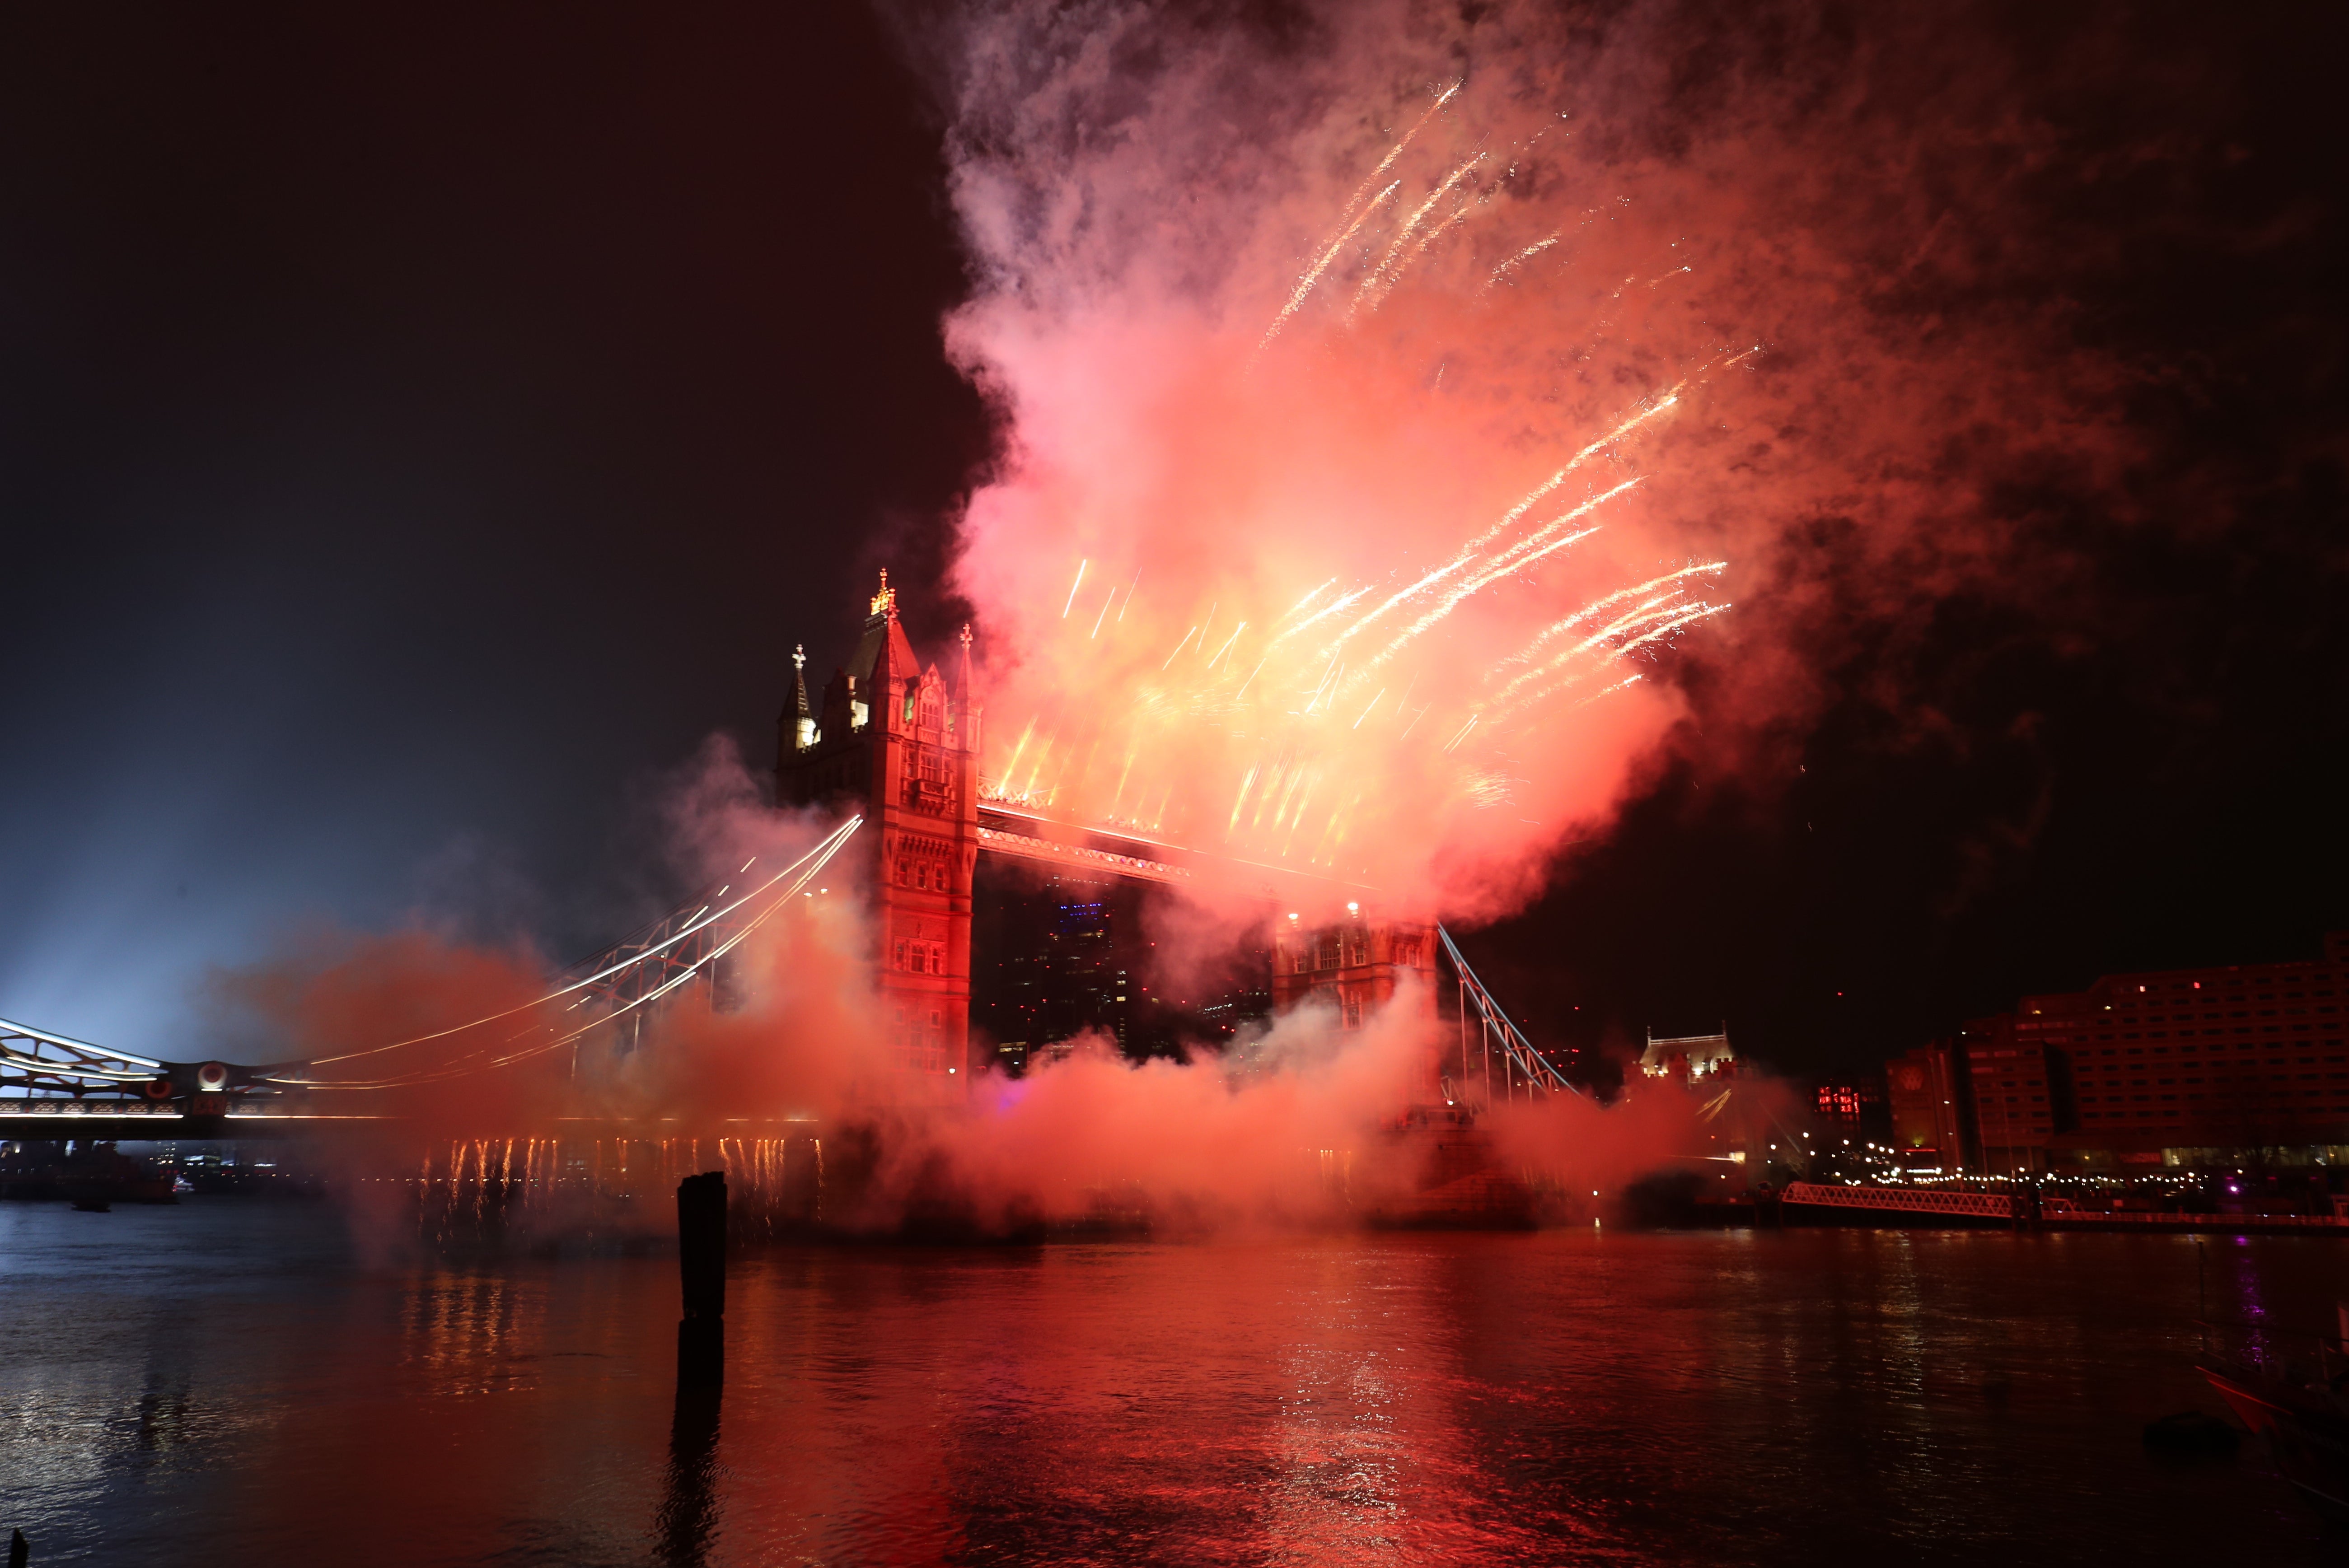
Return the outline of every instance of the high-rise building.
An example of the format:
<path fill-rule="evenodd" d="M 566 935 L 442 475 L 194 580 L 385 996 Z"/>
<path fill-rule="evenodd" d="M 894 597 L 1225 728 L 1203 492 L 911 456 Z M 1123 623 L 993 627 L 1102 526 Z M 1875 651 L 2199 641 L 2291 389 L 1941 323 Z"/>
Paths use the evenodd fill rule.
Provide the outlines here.
<path fill-rule="evenodd" d="M 2349 932 L 2327 935 L 2322 960 L 2127 974 L 2103 977 L 2085 991 L 2025 997 L 2010 1020 L 2016 1050 L 2041 1047 L 2067 1066 L 2077 1123 L 2054 1142 L 2057 1153 L 2083 1165 L 2150 1163 L 2168 1150 L 2291 1150 L 2349 1143 L 2349 1035 L 2342 1010 L 2349 995 Z"/>
<path fill-rule="evenodd" d="M 1967 1163 L 1992 1171 L 2006 1172 L 2044 1169 L 2055 1137 L 2073 1126 L 2066 1058 L 2027 1031 L 2020 1031 L 2013 1015 L 2001 1015 L 1967 1023 L 1959 1042 L 1963 1060 L 1960 1079 L 1970 1099 L 1972 1139 Z"/>
<path fill-rule="evenodd" d="M 1920 1047 L 1886 1069 L 1898 1146 L 1953 1150 L 1968 1167 L 2002 1171 L 2058 1167 L 2114 1171 L 2261 1150 L 2283 1159 L 2310 1158 L 2349 1143 L 2349 932 L 2327 935 L 2321 960 L 2111 975 L 2081 991 L 2025 996 L 2014 1012 L 1970 1022 L 1960 1039 Z"/>
<path fill-rule="evenodd" d="M 1975 1162 L 1969 1130 L 1971 1105 L 1970 1084 L 1963 1078 L 1958 1042 L 1943 1038 L 1915 1048 L 1887 1065 L 1887 1096 L 1892 1126 L 1892 1142 L 1904 1161 L 1916 1165 L 1951 1169 Z"/>
<path fill-rule="evenodd" d="M 777 799 L 789 805 L 831 804 L 866 818 L 851 851 L 865 856 L 883 1019 L 901 1079 L 897 1090 L 915 1099 L 942 1100 L 961 1094 L 968 1084 L 971 891 L 978 858 L 977 766 L 980 717 L 966 626 L 951 676 L 919 664 L 898 620 L 895 600 L 884 571 L 857 647 L 823 687 L 820 705 L 811 704 L 802 654 L 795 654 L 792 690 L 779 721 Z"/>

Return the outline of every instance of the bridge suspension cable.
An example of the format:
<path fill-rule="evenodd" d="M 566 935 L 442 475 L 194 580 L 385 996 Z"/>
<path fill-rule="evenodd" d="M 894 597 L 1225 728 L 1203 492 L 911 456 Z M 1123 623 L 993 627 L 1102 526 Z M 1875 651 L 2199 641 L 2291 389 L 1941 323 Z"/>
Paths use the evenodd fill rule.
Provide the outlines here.
<path fill-rule="evenodd" d="M 1573 1095 L 1580 1094 L 1517 1027 L 1476 975 L 1447 930 L 1439 924 L 1436 929 L 1444 948 L 1455 968 L 1463 995 L 1464 1051 L 1466 1004 L 1474 1003 L 1487 1042 L 1497 1037 L 1507 1068 L 1534 1089 Z"/>
<path fill-rule="evenodd" d="M 855 816 L 762 883 L 721 904 L 731 885 L 698 894 L 673 913 L 567 969 L 575 977 L 527 1002 L 461 1024 L 386 1044 L 312 1058 L 249 1067 L 175 1063 L 0 1019 L 0 1088 L 78 1096 L 93 1089 L 121 1091 L 184 1078 L 193 1088 L 371 1088 L 432 1081 L 502 1066 L 567 1045 L 616 1018 L 643 1008 L 700 975 L 799 895 L 863 824 Z M 360 1081 L 307 1077 L 316 1068 L 440 1040 L 534 1012 L 570 996 L 567 1013 L 597 1000 L 606 1008 L 574 1027 L 544 1024 L 528 1025 L 498 1042 L 432 1068 Z M 552 1029 L 555 1038 L 532 1038 Z"/>
<path fill-rule="evenodd" d="M 547 1054 L 659 999 L 697 977 L 800 895 L 862 824 L 857 816 L 757 889 L 721 907 L 698 896 L 672 914 L 573 966 L 589 973 L 532 1001 L 460 1026 L 389 1045 L 263 1069 L 257 1076 L 270 1085 L 316 1089 L 375 1089 L 442 1081 Z M 565 1014 L 601 999 L 608 1007 L 567 1031 L 558 1025 L 534 1024 L 454 1059 L 416 1071 L 362 1080 L 314 1078 L 299 1076 L 302 1070 L 460 1034 L 553 1004 L 575 995 Z M 733 917 L 763 899 L 765 906 L 738 921 Z"/>

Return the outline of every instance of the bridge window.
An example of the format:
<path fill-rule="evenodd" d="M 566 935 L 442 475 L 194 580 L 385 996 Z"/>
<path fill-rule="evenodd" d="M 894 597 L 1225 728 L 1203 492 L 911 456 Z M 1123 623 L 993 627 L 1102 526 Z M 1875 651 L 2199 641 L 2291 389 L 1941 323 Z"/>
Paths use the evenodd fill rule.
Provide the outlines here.
<path fill-rule="evenodd" d="M 929 884 L 928 867 L 926 862 L 916 864 L 915 869 L 916 887 L 926 890 Z"/>

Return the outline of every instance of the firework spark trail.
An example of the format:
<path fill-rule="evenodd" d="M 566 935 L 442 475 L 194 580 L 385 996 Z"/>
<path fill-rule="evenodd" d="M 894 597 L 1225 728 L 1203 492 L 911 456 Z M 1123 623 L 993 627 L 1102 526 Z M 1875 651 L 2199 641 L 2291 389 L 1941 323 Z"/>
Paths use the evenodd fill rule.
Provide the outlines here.
<path fill-rule="evenodd" d="M 1059 735 L 1058 727 L 1046 738 L 1032 765 L 1026 788 L 1019 792 L 1023 799 L 1032 794 L 1047 760 L 1050 758 Z"/>
<path fill-rule="evenodd" d="M 1391 611 L 1400 606 L 1446 576 L 1469 565 L 1473 558 L 1462 557 L 1433 570 L 1342 630 L 1324 649 L 1325 653 L 1334 651 Z"/>
<path fill-rule="evenodd" d="M 1461 89 L 1464 81 L 1455 79 L 1395 145 L 1356 191 L 1339 215 L 1341 222 L 1352 214 L 1376 182 L 1384 177 L 1419 133 Z"/>
<path fill-rule="evenodd" d="M 1526 663 L 1550 641 L 1619 603 L 1684 578 L 1727 570 L 1727 562 L 1713 562 L 1689 566 L 1612 593 L 1578 609 L 1538 633 L 1511 662 Z M 1543 671 L 1537 670 L 1519 676 L 1495 696 L 1494 701 L 1504 701 L 1528 681 L 1540 678 Z M 1661 603 L 1661 598 L 1649 603 Z"/>
<path fill-rule="evenodd" d="M 1276 625 L 1302 612 L 1323 593 L 1338 583 L 1339 579 L 1334 576 L 1310 590 L 1275 622 Z"/>
<path fill-rule="evenodd" d="M 1643 424 L 1677 406 L 1686 380 L 1630 416 L 1577 453 L 1571 459 L 1495 525 L 1464 547 L 1467 551 L 1478 550 L 1512 526 L 1544 496 L 1557 488 L 1571 472 Z"/>
<path fill-rule="evenodd" d="M 1340 613 L 1371 591 L 1366 586 L 1341 596 L 1328 605 L 1288 628 L 1274 638 L 1269 645 L 1276 647 L 1288 639 L 1333 614 Z"/>
<path fill-rule="evenodd" d="M 1596 513 L 1649 480 L 1620 455 L 1712 373 L 1759 350 L 1728 351 L 1716 336 L 1702 347 L 1661 349 L 1681 366 L 1675 379 L 1544 442 L 1556 469 L 1504 511 L 1407 516 L 1397 510 L 1423 494 L 1408 472 L 1362 458 L 1375 427 L 1325 452 L 1319 421 L 1374 418 L 1383 403 L 1325 397 L 1295 432 L 1295 455 L 1273 446 L 1277 490 L 1206 496 L 1241 531 L 1191 511 L 1164 520 L 1191 543 L 1216 542 L 1247 561 L 1256 529 L 1311 524 L 1350 547 L 1400 535 L 1409 552 L 1321 579 L 1256 584 L 1206 562 L 1203 576 L 1174 575 L 1179 594 L 1232 600 L 1236 624 L 1215 637 L 1218 603 L 1182 634 L 1154 676 L 1146 673 L 1146 648 L 1098 645 L 1090 658 L 1139 659 L 1124 682 L 1109 667 L 1099 704 L 1039 694 L 1059 727 L 1039 751 L 1037 719 L 1021 735 L 1004 780 L 1090 814 L 1114 773 L 1113 809 L 1157 830 L 1221 837 L 1316 864 L 1388 859 L 1375 847 L 1424 789 L 1444 801 L 1488 807 L 1527 789 L 1537 761 L 1498 762 L 1554 694 L 1573 690 L 1547 711 L 1570 712 L 1639 683 L 1619 662 L 1729 608 L 1694 598 L 1693 580 L 1726 569 L 1723 562 L 1681 567 L 1627 588 L 1592 583 L 1588 603 L 1557 602 L 1560 586 L 1588 575 L 1579 556 L 1571 577 L 1548 564 L 1599 531 L 1669 533 L 1670 518 L 1647 506 L 1599 521 Z M 1437 378 L 1454 359 L 1447 344 L 1421 344 L 1398 319 L 1437 268 L 1460 272 L 1461 302 L 1512 285 L 1479 308 L 1492 313 L 1540 303 L 1530 285 L 1556 275 L 1614 214 L 1577 208 L 1543 214 L 1496 196 L 1543 191 L 1516 184 L 1525 142 L 1423 150 L 1408 170 L 1400 160 L 1463 90 L 1453 82 L 1385 154 L 1329 227 L 1254 348 L 1236 345 L 1252 367 L 1312 302 L 1316 353 L 1377 389 L 1429 395 L 1426 366 L 1356 364 L 1363 351 L 1428 352 Z M 1658 244 L 1638 256 L 1613 253 L 1583 327 L 1645 308 L 1647 295 L 1693 271 L 1674 246 Z M 1309 397 L 1322 373 L 1293 336 L 1280 349 Z M 1188 604 L 1179 596 L 1143 614 L 1143 636 L 1154 640 Z M 1266 415 L 1244 397 L 1231 406 L 1203 392 L 1206 419 Z M 1111 588 L 1088 634 L 1092 640 L 1133 605 Z M 1488 619 L 1510 640 L 1531 636 L 1506 658 L 1479 650 Z M 1516 446 L 1480 454 L 1471 435 L 1469 461 L 1517 463 Z M 1048 601 L 1052 553 L 1038 555 L 1034 598 Z M 1061 617 L 1070 621 L 1089 564 L 1081 559 Z M 1515 587 L 1459 614 L 1480 591 L 1507 582 Z M 1405 750 L 1438 705 L 1431 741 Z M 1443 696 L 1412 706 L 1422 676 Z M 1263 510 L 1265 494 L 1280 494 L 1290 515 Z M 1447 401 L 1428 418 L 1472 418 Z M 1237 645 L 1257 629 L 1256 660 Z"/>
<path fill-rule="evenodd" d="M 1481 150 L 1457 166 L 1402 222 L 1381 260 L 1362 281 L 1348 311 L 1349 316 L 1367 304 L 1373 312 L 1401 276 L 1397 264 L 1404 248 L 1429 213 L 1486 157 Z M 1438 228 L 1447 227 L 1457 219 L 1457 214 Z"/>
<path fill-rule="evenodd" d="M 1611 648 L 1599 662 L 1600 665 L 1615 663 L 1638 647 L 1653 644 L 1693 623 L 1722 613 L 1733 607 L 1726 603 L 1701 603 L 1692 607 L 1672 606 L 1656 624 Z M 1534 707 L 1582 679 L 1581 672 L 1567 674 L 1506 709 L 1495 709 L 1496 720 Z"/>
<path fill-rule="evenodd" d="M 1563 484 L 1568 476 L 1591 457 L 1677 401 L 1680 386 L 1655 404 L 1627 418 L 1603 437 L 1591 443 L 1514 506 L 1496 523 L 1459 549 L 1452 560 L 1430 571 L 1409 587 L 1393 595 L 1340 632 L 1322 651 L 1331 651 L 1442 580 L 1475 563 L 1480 549 L 1513 527 L 1543 499 Z M 1587 512 L 1587 504 L 1546 526 L 1555 527 Z M 1317 621 L 1368 590 L 1363 590 L 1314 617 Z M 1603 500 L 1640 481 L 1634 480 L 1598 499 Z M 1427 629 L 1423 624 L 1411 634 Z"/>
<path fill-rule="evenodd" d="M 1560 241 L 1563 231 L 1558 230 L 1518 253 L 1494 269 L 1480 292 L 1488 290 L 1499 283 L 1508 274 L 1535 256 L 1556 246 Z"/>
<path fill-rule="evenodd" d="M 1724 612 L 1733 606 L 1726 603 L 1702 603 L 1652 630 L 1622 644 L 1610 652 L 1606 662 L 1611 663 L 1619 660 L 1634 649 L 1653 643 L 1690 624 Z"/>
<path fill-rule="evenodd" d="M 1365 669 L 1376 669 L 1390 661 L 1408 644 L 1424 634 L 1483 586 L 1526 563 L 1521 559 L 1511 564 L 1497 564 L 1485 573 L 1456 586 L 1371 660 Z M 1584 502 L 1545 527 L 1545 533 L 1579 518 L 1641 481 L 1636 478 Z M 1495 562 L 1506 562 L 1512 552 L 1505 552 Z"/>
<path fill-rule="evenodd" d="M 1491 699 L 1489 706 L 1499 709 L 1526 686 L 1554 675 L 1576 660 L 1605 645 L 1611 638 L 1621 635 L 1661 616 L 1678 613 L 1674 607 L 1686 593 L 1684 588 L 1673 588 L 1646 600 L 1557 655 L 1540 668 L 1517 676 Z"/>
<path fill-rule="evenodd" d="M 1401 187 L 1398 180 L 1381 191 L 1307 272 L 1264 335 L 1257 346 L 1259 352 L 1269 346 L 1281 330 L 1295 315 L 1323 274 L 1370 217 Z"/>
<path fill-rule="evenodd" d="M 1644 483 L 1644 476 L 1635 476 L 1550 520 L 1507 549 L 1490 558 L 1490 566 L 1472 581 L 1478 585 L 1522 566 L 1526 561 L 1549 552 L 1551 540 L 1597 507 Z M 1576 537 L 1587 537 L 1587 531 Z"/>
<path fill-rule="evenodd" d="M 1522 557 L 1494 567 L 1463 586 L 1463 593 L 1472 593 L 1499 579 L 1512 574 L 1556 552 L 1590 537 L 1600 531 L 1596 525 L 1553 540 L 1538 548 L 1529 548 Z"/>
<path fill-rule="evenodd" d="M 1032 716 L 1025 727 L 1016 748 L 1001 776 L 1004 789 L 1009 789 L 1011 777 L 1017 770 L 1019 761 L 1034 734 L 1037 719 Z"/>
<path fill-rule="evenodd" d="M 1576 708 L 1584 707 L 1640 683 L 1645 678 L 1642 675 L 1634 674 L 1597 691 L 1587 695 L 1576 703 Z"/>

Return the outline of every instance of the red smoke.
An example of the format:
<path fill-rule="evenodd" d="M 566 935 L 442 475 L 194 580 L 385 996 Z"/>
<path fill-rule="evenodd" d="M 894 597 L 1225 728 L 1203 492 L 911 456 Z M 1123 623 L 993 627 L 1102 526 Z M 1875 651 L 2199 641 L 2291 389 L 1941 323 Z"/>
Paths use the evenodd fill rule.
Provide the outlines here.
<path fill-rule="evenodd" d="M 1936 156 L 1880 99 L 1898 62 L 1861 57 L 1806 80 L 1726 67 L 1713 98 L 1659 123 L 1674 87 L 1671 17 L 1637 7 L 1599 24 L 1527 4 L 1477 7 L 1474 22 L 1402 3 L 1314 7 L 1277 33 L 1108 5 L 1000 7 L 955 39 L 955 187 L 979 279 L 948 340 L 1009 423 L 998 474 L 970 501 L 958 576 L 995 643 L 986 775 L 996 789 L 1066 817 L 1112 820 L 1194 847 L 1342 875 L 1403 908 L 1461 919 L 1501 913 L 1531 895 L 1560 840 L 1604 820 L 1635 768 L 1682 716 L 1672 649 L 1714 663 L 1745 728 L 1798 714 L 1817 695 L 1789 649 L 1815 614 L 1816 523 L 1831 518 L 1847 544 L 1832 568 L 1871 582 L 1869 611 L 1945 592 L 2002 554 L 1988 495 L 2000 475 L 2034 453 L 2076 464 L 2103 449 L 2083 366 L 2050 365 L 2044 315 L 1968 325 L 1896 306 L 1977 246 L 1961 202 L 1913 188 Z M 2027 129 L 1985 126 L 1984 168 L 2025 150 Z M 1775 43 L 1797 59 L 1831 51 L 1824 35 Z M 1966 136 L 1969 99 L 1942 131 Z"/>
<path fill-rule="evenodd" d="M 2002 187 L 2044 152 L 2038 131 L 2002 119 L 1994 63 L 1947 67 L 1912 39 L 1854 41 L 1798 14 L 1685 41 L 1671 10 L 1619 7 L 1598 22 L 1507 0 L 1464 15 L 1391 1 L 1305 8 L 1274 31 L 1111 5 L 994 7 L 947 40 L 953 191 L 975 263 L 973 297 L 947 323 L 950 349 L 1000 407 L 1001 459 L 968 509 L 957 575 L 988 641 L 986 780 L 1052 813 L 1375 888 L 1381 911 L 1471 921 L 1520 905 L 1566 836 L 1597 827 L 1667 737 L 1735 763 L 1748 737 L 1800 717 L 1822 696 L 1799 649 L 1838 614 L 1883 618 L 2006 570 L 2023 519 L 2002 510 L 2001 481 L 2034 465 L 2098 480 L 2125 453 L 2106 428 L 2110 379 L 2093 358 L 2066 353 L 2063 302 L 2020 298 L 1954 309 L 1997 246 Z M 875 1157 L 874 1193 L 886 1206 L 947 1186 L 991 1216 L 1077 1213 L 1127 1187 L 1225 1219 L 1311 1206 L 1317 1151 L 1354 1147 L 1412 1094 L 1417 1027 L 1400 1009 L 1353 1037 L 1305 1012 L 1231 1061 L 1132 1068 L 1083 1052 L 1017 1085 L 981 1083 L 969 1116 L 895 1136 Z M 651 1048 L 579 1082 L 532 1067 L 548 1099 L 687 1119 L 804 1109 L 836 1118 L 878 1099 L 864 937 L 844 896 L 812 902 L 740 966 L 739 1012 L 667 1011 Z M 1679 1098 L 1646 1096 L 1623 1111 L 1565 1103 L 1493 1122 L 1512 1159 L 1599 1188 L 1707 1136 Z M 738 768 L 682 813 L 678 834 L 713 874 L 777 827 L 749 805 Z M 300 1035 L 343 1016 L 348 976 L 307 995 L 269 992 Z M 1718 729 L 1690 736 L 1676 676 L 1692 660 L 1707 670 Z M 455 961 L 396 944 L 376 955 L 436 974 Z"/>

